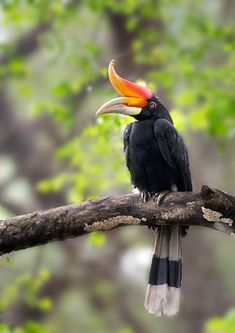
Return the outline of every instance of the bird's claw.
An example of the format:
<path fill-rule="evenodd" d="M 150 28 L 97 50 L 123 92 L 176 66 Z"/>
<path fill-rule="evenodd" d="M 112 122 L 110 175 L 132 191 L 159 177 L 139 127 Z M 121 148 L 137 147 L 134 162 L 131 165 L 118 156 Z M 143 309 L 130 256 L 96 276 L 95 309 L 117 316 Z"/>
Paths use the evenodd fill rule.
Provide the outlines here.
<path fill-rule="evenodd" d="M 153 194 L 149 192 L 141 192 L 141 198 L 142 202 L 146 203 L 151 197 L 153 201 L 156 202 L 158 206 L 160 206 L 162 201 L 167 195 L 167 194 L 171 192 L 171 191 L 167 190 L 169 191 L 164 191 Z M 157 226 L 153 225 L 148 225 L 148 228 L 154 231 L 156 230 Z"/>
<path fill-rule="evenodd" d="M 143 203 L 144 201 L 144 203 L 148 201 L 151 196 L 151 193 L 149 192 L 141 192 L 141 199 Z"/>
<path fill-rule="evenodd" d="M 162 201 L 171 191 L 168 190 L 166 191 L 159 192 L 153 195 L 153 197 L 152 197 L 154 202 L 156 202 L 159 207 L 161 205 Z"/>
<path fill-rule="evenodd" d="M 148 225 L 148 228 L 151 230 L 155 231 L 158 227 L 155 225 Z"/>

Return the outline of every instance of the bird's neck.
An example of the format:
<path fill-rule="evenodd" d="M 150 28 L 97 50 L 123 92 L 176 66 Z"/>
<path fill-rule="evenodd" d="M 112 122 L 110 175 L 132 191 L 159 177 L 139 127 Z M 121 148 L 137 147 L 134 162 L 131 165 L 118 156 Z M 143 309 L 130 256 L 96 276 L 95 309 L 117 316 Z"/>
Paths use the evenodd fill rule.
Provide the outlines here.
<path fill-rule="evenodd" d="M 165 119 L 169 121 L 173 126 L 173 123 L 174 125 L 173 120 L 169 112 L 168 111 L 166 112 L 162 113 L 164 114 L 159 115 L 158 119 Z"/>
<path fill-rule="evenodd" d="M 165 119 L 169 121 L 172 125 L 174 125 L 173 120 L 169 112 L 167 111 L 161 112 L 161 110 L 158 114 L 150 117 L 144 117 L 138 116 L 140 117 L 135 117 L 137 121 L 147 121 L 154 122 L 159 119 Z"/>

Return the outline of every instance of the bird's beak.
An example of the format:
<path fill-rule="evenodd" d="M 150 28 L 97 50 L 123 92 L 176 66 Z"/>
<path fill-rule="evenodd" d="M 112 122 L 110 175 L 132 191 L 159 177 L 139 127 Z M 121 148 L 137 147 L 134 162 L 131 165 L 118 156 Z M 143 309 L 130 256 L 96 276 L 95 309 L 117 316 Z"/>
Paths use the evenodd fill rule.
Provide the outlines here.
<path fill-rule="evenodd" d="M 140 98 L 122 97 L 117 97 L 119 98 L 110 99 L 112 100 L 108 101 L 101 106 L 96 113 L 96 116 L 103 114 L 110 113 L 116 113 L 133 116 L 139 114 L 144 106 L 147 104 L 146 100 Z"/>
<path fill-rule="evenodd" d="M 96 113 L 96 116 L 107 113 L 116 113 L 128 115 L 133 116 L 137 115 L 141 112 L 142 108 L 149 104 L 147 100 L 151 98 L 153 94 L 148 88 L 140 86 L 121 77 L 115 72 L 114 65 L 115 60 L 111 60 L 108 70 L 109 79 L 111 83 L 114 88 L 122 97 L 112 99 L 101 106 Z"/>

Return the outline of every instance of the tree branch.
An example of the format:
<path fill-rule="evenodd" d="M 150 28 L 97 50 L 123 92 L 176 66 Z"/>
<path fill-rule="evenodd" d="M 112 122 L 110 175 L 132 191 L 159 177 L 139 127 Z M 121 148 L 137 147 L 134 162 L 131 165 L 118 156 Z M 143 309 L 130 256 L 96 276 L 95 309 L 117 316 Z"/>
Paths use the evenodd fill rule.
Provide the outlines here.
<path fill-rule="evenodd" d="M 79 236 L 95 231 L 107 231 L 117 227 L 129 225 L 150 226 L 179 224 L 182 225 L 193 225 L 202 226 L 221 231 L 235 237 L 235 197 L 222 191 L 212 189 L 207 186 L 203 185 L 200 193 L 186 192 L 173 192 L 168 194 L 163 201 L 159 208 L 155 201 L 150 200 L 146 203 L 142 202 L 139 195 L 135 194 L 131 194 L 108 197 L 103 199 L 84 202 L 78 205 L 74 204 L 18 216 L 5 220 L 0 221 L 0 254 L 8 253 L 15 250 L 19 250 L 58 240 L 62 240 Z"/>

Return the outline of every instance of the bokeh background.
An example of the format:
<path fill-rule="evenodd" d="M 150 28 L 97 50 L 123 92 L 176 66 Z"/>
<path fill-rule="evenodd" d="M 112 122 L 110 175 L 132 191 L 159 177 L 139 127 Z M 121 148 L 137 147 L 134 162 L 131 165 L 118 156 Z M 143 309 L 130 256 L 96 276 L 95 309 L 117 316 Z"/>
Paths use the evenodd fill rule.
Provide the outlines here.
<path fill-rule="evenodd" d="M 184 137 L 189 150 L 195 192 L 204 184 L 234 193 L 235 183 L 235 91 L 235 2 L 231 0 L 119 0 L 0 0 L 0 212 L 1 218 L 107 195 L 131 192 L 131 187 L 122 152 L 122 134 L 124 125 L 132 119 L 111 115 L 96 120 L 94 113 L 103 102 L 116 95 L 108 82 L 106 68 L 112 58 L 116 59 L 116 69 L 122 75 L 134 81 L 144 80 L 160 97 L 171 111 L 177 128 Z M 207 229 L 191 228 L 184 242 L 184 275 L 180 315 L 173 318 L 155 318 L 144 311 L 143 302 L 153 244 L 153 232 L 144 228 L 130 227 L 30 249 L 0 258 L 0 333 L 29 333 L 111 333 L 178 333 L 235 333 L 235 241 L 229 237 Z"/>

